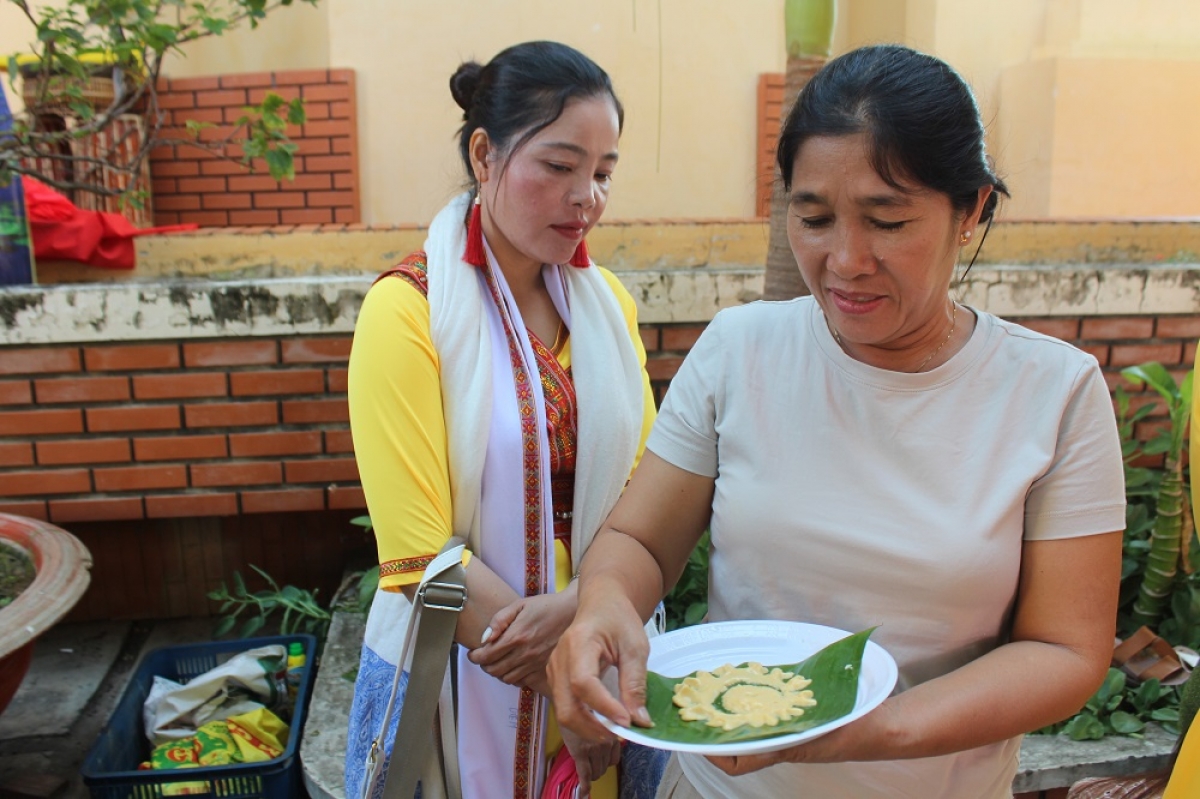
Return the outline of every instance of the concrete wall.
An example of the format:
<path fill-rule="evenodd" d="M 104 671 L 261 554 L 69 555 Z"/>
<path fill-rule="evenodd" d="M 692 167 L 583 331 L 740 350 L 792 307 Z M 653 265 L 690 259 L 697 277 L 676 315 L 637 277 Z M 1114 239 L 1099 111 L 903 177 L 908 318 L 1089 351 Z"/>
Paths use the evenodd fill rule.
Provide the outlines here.
<path fill-rule="evenodd" d="M 956 67 L 974 87 L 989 134 L 990 151 L 1014 195 L 1003 212 L 1010 218 L 1181 217 L 1200 215 L 1200 197 L 1192 190 L 1200 174 L 1200 163 L 1186 155 L 1200 125 L 1200 104 L 1183 100 L 1194 95 L 1200 72 L 1200 15 L 1193 0 L 1008 0 L 1001 5 L 981 0 L 843 0 L 835 52 L 878 41 L 899 41 L 940 56 Z"/>
<path fill-rule="evenodd" d="M 783 0 L 736 3 L 708 0 L 451 0 L 402 4 L 387 0 L 322 0 L 316 8 L 303 3 L 277 11 L 255 31 L 244 30 L 188 47 L 187 57 L 170 60 L 169 72 L 178 77 L 325 67 L 353 69 L 358 77 L 363 220 L 373 224 L 425 223 L 463 178 L 452 140 L 461 115 L 449 97 L 447 78 L 463 58 L 485 60 L 510 43 L 535 38 L 558 39 L 583 49 L 611 72 L 628 111 L 622 158 L 608 215 L 616 219 L 743 217 L 754 216 L 755 98 L 757 75 L 783 69 Z M 1200 104 L 1189 103 L 1200 67 L 1200 19 L 1193 0 L 1010 0 L 1001 6 L 982 0 L 840 0 L 834 52 L 871 42 L 901 41 L 946 58 L 975 86 L 990 133 L 991 151 L 1014 192 L 1006 213 L 1013 218 L 1200 216 L 1200 196 L 1193 191 L 1200 165 L 1185 155 L 1200 123 Z M 0 53 L 21 50 L 30 33 L 13 4 L 0 2 Z"/>

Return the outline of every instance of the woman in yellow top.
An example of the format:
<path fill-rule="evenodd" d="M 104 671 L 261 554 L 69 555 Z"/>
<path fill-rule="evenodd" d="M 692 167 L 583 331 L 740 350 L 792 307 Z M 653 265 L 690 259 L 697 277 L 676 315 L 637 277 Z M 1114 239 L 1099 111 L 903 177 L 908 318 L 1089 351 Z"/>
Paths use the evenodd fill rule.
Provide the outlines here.
<path fill-rule="evenodd" d="M 347 758 L 347 796 L 361 796 L 365 758 L 382 722 L 411 605 L 408 599 L 430 561 L 453 533 L 467 538 L 467 605 L 457 624 L 455 653 L 459 767 L 464 798 L 539 796 L 550 759 L 561 741 L 548 710 L 545 666 L 549 653 L 576 611 L 575 569 L 595 530 L 615 503 L 640 453 L 655 412 L 632 299 L 612 274 L 590 263 L 583 239 L 605 210 L 623 117 L 608 75 L 586 56 L 559 43 L 531 42 L 508 48 L 485 66 L 464 62 L 450 80 L 452 96 L 465 113 L 458 144 L 472 189 L 446 205 L 430 226 L 425 248 L 382 276 L 366 296 L 357 322 L 349 370 L 351 426 L 361 478 L 378 542 L 381 579 L 368 621 L 352 713 Z M 567 739 L 585 794 L 592 780 L 592 796 L 616 796 L 617 747 Z M 652 794 L 654 777 L 643 769 L 630 783 Z M 398 713 L 393 713 L 384 748 L 390 753 Z M 642 752 L 641 765 L 653 772 L 657 759 Z"/>

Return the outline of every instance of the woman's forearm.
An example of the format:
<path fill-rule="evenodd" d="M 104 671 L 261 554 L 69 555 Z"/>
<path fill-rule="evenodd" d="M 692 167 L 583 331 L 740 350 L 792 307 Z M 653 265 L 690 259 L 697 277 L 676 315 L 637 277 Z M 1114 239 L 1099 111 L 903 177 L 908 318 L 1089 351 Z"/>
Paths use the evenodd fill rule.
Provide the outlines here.
<path fill-rule="evenodd" d="M 466 570 L 467 603 L 457 622 L 455 640 L 469 649 L 477 648 L 480 644 L 482 635 L 497 612 L 520 598 L 514 590 L 478 557 L 471 557 Z M 410 584 L 402 589 L 411 602 L 415 598 L 418 584 Z"/>
<path fill-rule="evenodd" d="M 645 623 L 665 594 L 664 576 L 657 561 L 643 545 L 629 536 L 611 528 L 603 528 L 595 537 L 581 567 L 579 578 L 579 594 L 580 612 L 601 608 L 619 598 L 627 600 Z"/>
<path fill-rule="evenodd" d="M 1078 711 L 1103 680 L 1108 665 L 1107 660 L 1059 645 L 1020 640 L 1003 646 L 952 672 L 890 698 L 882 708 L 876 743 L 865 742 L 868 756 L 856 759 L 888 760 L 936 756 L 990 744 L 1055 723 Z"/>

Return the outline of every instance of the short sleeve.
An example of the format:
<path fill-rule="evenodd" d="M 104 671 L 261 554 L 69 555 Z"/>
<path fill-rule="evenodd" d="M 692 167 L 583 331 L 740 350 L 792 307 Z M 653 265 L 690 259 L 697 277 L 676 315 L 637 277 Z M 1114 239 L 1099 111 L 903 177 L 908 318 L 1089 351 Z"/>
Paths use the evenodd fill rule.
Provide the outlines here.
<path fill-rule="evenodd" d="M 1111 398 L 1096 361 L 1089 357 L 1074 381 L 1061 416 L 1053 461 L 1048 469 L 1030 488 L 1025 507 L 1025 540 L 1051 540 L 1124 530 L 1125 524 L 1124 474 L 1118 433 Z"/>
<path fill-rule="evenodd" d="M 698 475 L 715 479 L 718 473 L 717 392 L 726 374 L 723 349 L 721 345 L 721 316 L 719 313 L 693 346 L 670 385 L 645 447 L 672 465 Z"/>
<path fill-rule="evenodd" d="M 439 364 L 429 331 L 429 303 L 411 283 L 389 276 L 376 283 L 366 295 L 357 320 L 349 365 L 348 384 L 351 431 L 361 480 L 378 545 L 382 588 L 393 589 L 419 581 L 427 565 L 449 538 L 451 527 L 451 502 L 446 431 L 441 397 Z"/>

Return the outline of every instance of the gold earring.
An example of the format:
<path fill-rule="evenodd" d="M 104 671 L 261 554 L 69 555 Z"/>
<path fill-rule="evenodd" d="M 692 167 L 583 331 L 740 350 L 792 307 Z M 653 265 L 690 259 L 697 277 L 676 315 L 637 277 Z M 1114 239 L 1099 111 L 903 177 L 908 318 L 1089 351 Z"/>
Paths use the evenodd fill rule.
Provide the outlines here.
<path fill-rule="evenodd" d="M 968 244 L 972 235 L 972 231 L 968 230 L 962 233 L 959 241 L 960 245 L 964 245 Z"/>

